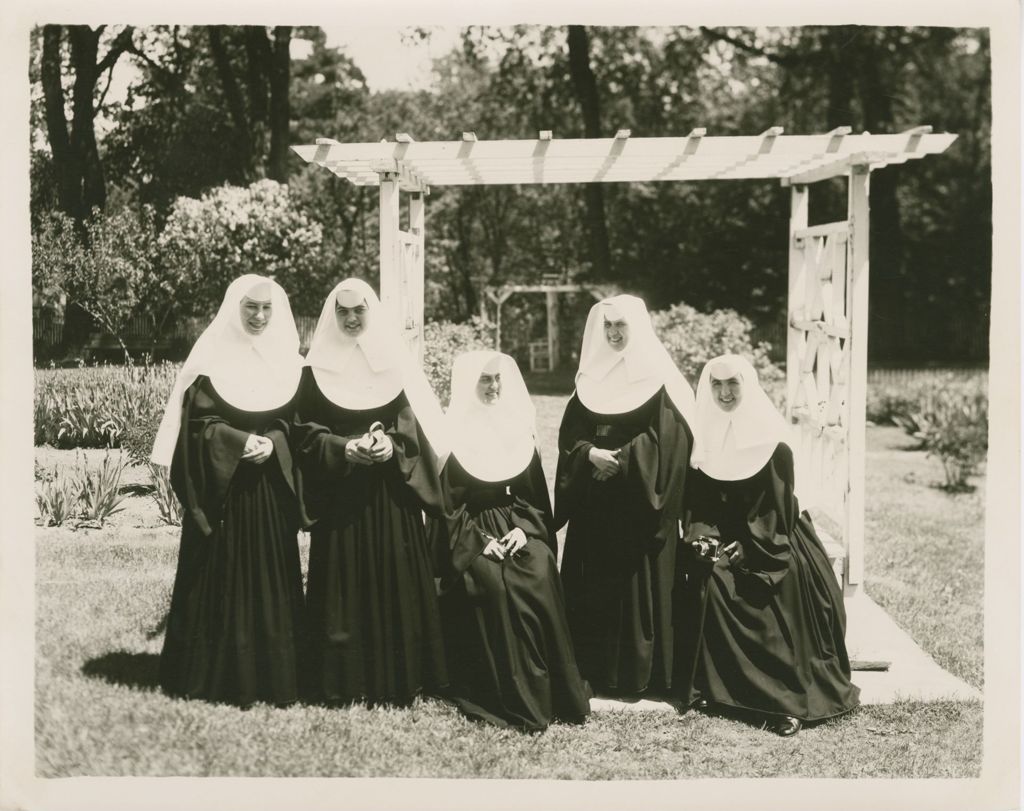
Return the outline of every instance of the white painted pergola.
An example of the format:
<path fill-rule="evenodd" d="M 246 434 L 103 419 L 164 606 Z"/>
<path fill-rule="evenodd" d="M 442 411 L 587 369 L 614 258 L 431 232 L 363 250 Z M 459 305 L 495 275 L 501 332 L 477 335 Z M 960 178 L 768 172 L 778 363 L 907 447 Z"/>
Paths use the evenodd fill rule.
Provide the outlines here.
<path fill-rule="evenodd" d="M 776 179 L 791 189 L 789 268 L 786 414 L 792 424 L 801 504 L 827 519 L 831 550 L 849 596 L 856 591 L 863 578 L 865 425 L 869 256 L 869 183 L 872 170 L 945 151 L 957 135 L 933 133 L 924 125 L 898 134 L 852 134 L 848 126 L 816 135 L 785 135 L 779 126 L 754 136 L 709 136 L 700 128 L 683 137 L 631 138 L 628 129 L 606 139 L 556 139 L 546 130 L 537 139 L 482 141 L 469 131 L 458 141 L 416 142 L 405 133 L 380 143 L 340 143 L 330 139 L 292 148 L 302 157 L 359 186 L 380 187 L 380 298 L 398 314 L 411 346 L 422 356 L 424 272 L 424 202 L 431 186 Z M 839 176 L 848 179 L 848 210 L 846 220 L 808 227 L 809 185 Z M 409 230 L 400 229 L 401 194 L 409 195 Z"/>

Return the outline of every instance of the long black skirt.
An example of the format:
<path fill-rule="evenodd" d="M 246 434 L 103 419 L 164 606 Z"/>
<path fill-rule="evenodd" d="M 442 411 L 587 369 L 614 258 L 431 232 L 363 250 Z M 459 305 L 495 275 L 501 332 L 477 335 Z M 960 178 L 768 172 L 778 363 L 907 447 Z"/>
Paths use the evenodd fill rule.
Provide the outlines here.
<path fill-rule="evenodd" d="M 434 692 L 448 684 L 436 595 L 421 510 L 401 490 L 401 484 L 384 470 L 371 469 L 365 495 L 353 513 L 342 490 L 338 496 L 338 510 L 312 527 L 307 601 L 310 635 L 310 688 L 313 699 L 335 704 L 363 700 L 373 703 L 406 704 L 422 692 Z"/>
<path fill-rule="evenodd" d="M 757 580 L 734 572 L 722 562 L 701 574 L 693 571 L 689 576 L 703 582 L 691 583 L 684 646 L 690 652 L 693 671 L 684 700 L 689 704 L 701 697 L 715 704 L 770 715 L 791 715 L 805 722 L 826 719 L 849 711 L 858 705 L 859 689 L 851 683 L 848 657 L 845 645 L 845 607 L 825 551 L 805 513 L 796 520 L 790 539 L 791 555 L 789 570 L 775 591 L 769 591 Z"/>
<path fill-rule="evenodd" d="M 221 518 L 211 536 L 204 536 L 186 511 L 160 669 L 160 685 L 170 695 L 247 706 L 258 701 L 284 705 L 298 700 L 297 676 L 302 646 L 303 595 L 293 497 L 274 466 L 242 464 L 235 474 L 226 497 Z"/>
<path fill-rule="evenodd" d="M 537 730 L 546 728 L 554 719 L 580 723 L 589 713 L 590 690 L 577 668 L 565 613 L 563 597 L 554 554 L 541 540 L 529 539 L 524 549 L 500 562 L 478 555 L 452 591 L 442 598 L 442 614 L 452 682 L 450 696 L 466 715 L 498 725 Z M 495 508 L 479 513 L 474 520 L 480 528 L 496 537 L 503 537 L 512 527 L 508 508 Z"/>

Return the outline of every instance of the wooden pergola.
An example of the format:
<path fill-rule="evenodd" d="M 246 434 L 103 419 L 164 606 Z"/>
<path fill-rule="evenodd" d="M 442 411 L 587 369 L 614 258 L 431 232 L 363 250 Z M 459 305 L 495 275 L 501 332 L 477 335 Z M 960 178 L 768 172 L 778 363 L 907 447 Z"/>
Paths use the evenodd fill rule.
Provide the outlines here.
<path fill-rule="evenodd" d="M 456 141 L 418 142 L 401 132 L 393 142 L 343 143 L 328 139 L 293 148 L 297 154 L 356 185 L 380 187 L 380 298 L 398 314 L 411 346 L 422 356 L 424 269 L 424 202 L 431 186 L 774 179 L 791 189 L 790 211 L 786 414 L 792 424 L 802 504 L 829 518 L 840 550 L 834 555 L 848 594 L 855 593 L 863 577 L 865 414 L 867 383 L 867 337 L 870 171 L 945 151 L 956 138 L 955 134 L 932 134 L 930 126 L 920 126 L 898 134 L 853 134 L 848 126 L 815 135 L 784 135 L 780 126 L 752 136 L 709 136 L 699 128 L 682 137 L 632 138 L 628 129 L 604 139 L 555 139 L 548 130 L 535 139 L 482 141 L 469 131 Z M 809 186 L 836 177 L 848 178 L 847 219 L 808 228 Z M 401 194 L 409 198 L 409 230 L 399 228 Z"/>

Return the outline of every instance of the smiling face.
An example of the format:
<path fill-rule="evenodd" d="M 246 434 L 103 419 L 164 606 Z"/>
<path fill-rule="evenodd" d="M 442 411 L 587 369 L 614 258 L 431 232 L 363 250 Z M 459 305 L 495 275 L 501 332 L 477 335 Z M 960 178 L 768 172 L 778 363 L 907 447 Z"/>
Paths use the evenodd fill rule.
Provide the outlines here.
<path fill-rule="evenodd" d="M 496 356 L 487 364 L 482 369 L 475 388 L 478 399 L 485 405 L 492 405 L 500 400 L 502 389 L 502 383 L 500 370 L 501 366 L 500 357 Z"/>
<path fill-rule="evenodd" d="M 710 382 L 713 401 L 724 411 L 731 412 L 737 408 L 742 400 L 742 379 L 736 375 L 720 379 L 712 376 Z"/>
<path fill-rule="evenodd" d="M 616 318 L 613 320 L 606 317 L 603 322 L 605 338 L 610 347 L 616 351 L 621 351 L 627 346 L 629 339 L 629 326 L 626 320 L 622 318 Z"/>
<path fill-rule="evenodd" d="M 259 336 L 264 332 L 270 323 L 273 312 L 271 300 L 271 287 L 266 284 L 261 284 L 252 288 L 242 299 L 239 305 L 240 317 L 243 328 L 246 333 L 253 336 Z"/>
<path fill-rule="evenodd" d="M 338 327 L 343 334 L 354 339 L 363 333 L 367 329 L 369 317 L 368 308 L 365 300 L 349 291 L 342 290 L 336 297 L 335 314 Z"/>

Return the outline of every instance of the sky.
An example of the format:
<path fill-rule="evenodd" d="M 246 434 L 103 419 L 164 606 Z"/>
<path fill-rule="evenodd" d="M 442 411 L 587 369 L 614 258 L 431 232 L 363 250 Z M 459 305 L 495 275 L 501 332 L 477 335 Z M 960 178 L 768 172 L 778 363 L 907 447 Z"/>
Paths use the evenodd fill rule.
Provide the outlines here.
<path fill-rule="evenodd" d="M 403 38 L 402 33 L 411 30 L 405 27 L 363 26 L 355 27 L 344 24 L 322 25 L 329 46 L 342 48 L 362 70 L 371 91 L 394 89 L 424 89 L 429 85 L 431 60 L 449 51 L 456 41 L 459 29 L 455 27 L 433 27 L 427 40 L 413 42 L 409 37 Z"/>
<path fill-rule="evenodd" d="M 351 57 L 362 71 L 371 91 L 419 89 L 427 88 L 431 80 L 431 60 L 447 53 L 455 44 L 460 29 L 456 26 L 446 27 L 433 26 L 426 29 L 430 35 L 425 39 L 408 36 L 412 29 L 406 26 L 357 25 L 338 23 L 322 25 L 329 47 L 338 47 Z M 138 70 L 130 59 L 121 58 L 114 69 L 112 85 L 108 94 L 108 101 L 125 101 L 129 84 L 138 77 Z M 302 41 L 293 39 L 291 43 L 291 54 L 293 59 L 303 58 L 308 52 Z M 102 118 L 97 125 L 102 134 L 111 124 Z"/>

